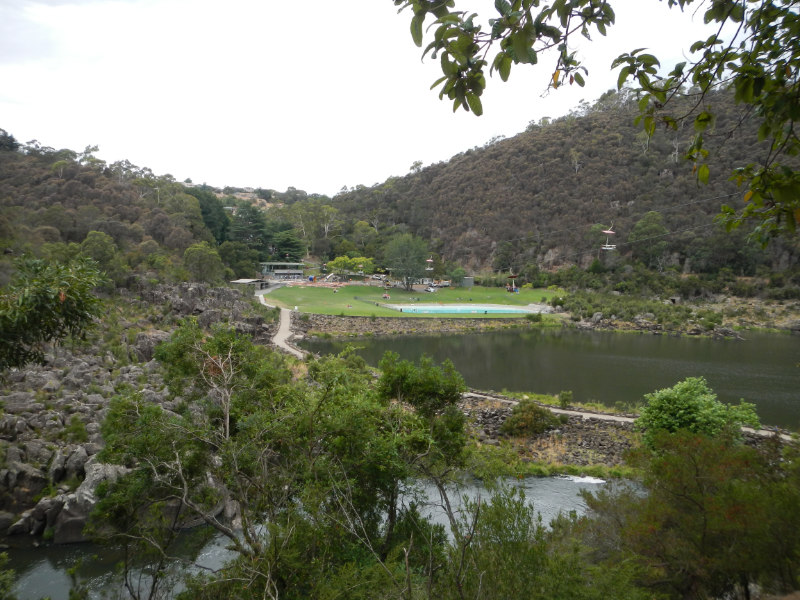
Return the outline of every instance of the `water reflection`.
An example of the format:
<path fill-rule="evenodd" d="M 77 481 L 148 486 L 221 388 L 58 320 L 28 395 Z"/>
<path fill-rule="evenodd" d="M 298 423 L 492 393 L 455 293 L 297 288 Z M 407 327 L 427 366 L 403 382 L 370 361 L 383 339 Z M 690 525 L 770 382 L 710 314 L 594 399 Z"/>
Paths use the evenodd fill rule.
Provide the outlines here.
<path fill-rule="evenodd" d="M 764 423 L 800 430 L 800 337 L 796 336 L 747 333 L 745 341 L 604 332 L 581 332 L 564 328 L 459 335 L 405 336 L 358 339 L 359 352 L 369 364 L 376 365 L 386 350 L 397 352 L 403 358 L 414 360 L 425 352 L 439 362 L 448 357 L 463 375 L 468 385 L 476 388 L 556 394 L 562 390 L 572 390 L 576 401 L 598 401 L 607 404 L 639 402 L 645 393 L 673 385 L 688 376 L 704 376 L 723 402 L 735 403 L 742 399 L 755 404 Z M 303 344 L 304 348 L 319 353 L 339 352 L 348 341 L 310 340 Z"/>

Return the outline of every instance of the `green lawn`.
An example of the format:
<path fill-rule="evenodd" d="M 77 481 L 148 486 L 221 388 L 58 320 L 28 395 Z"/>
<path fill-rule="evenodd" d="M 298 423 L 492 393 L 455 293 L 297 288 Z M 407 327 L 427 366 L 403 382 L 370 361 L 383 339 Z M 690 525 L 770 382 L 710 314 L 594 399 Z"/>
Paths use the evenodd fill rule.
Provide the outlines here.
<path fill-rule="evenodd" d="M 363 316 L 414 317 L 436 317 L 447 316 L 451 317 L 476 318 L 475 314 L 452 315 L 434 314 L 408 314 L 375 305 L 387 302 L 394 304 L 417 303 L 468 304 L 468 303 L 518 305 L 538 304 L 548 300 L 558 292 L 540 289 L 524 289 L 514 295 L 503 288 L 492 288 L 474 287 L 470 290 L 459 288 L 440 288 L 434 293 L 419 291 L 409 292 L 396 288 L 389 289 L 390 300 L 383 299 L 384 288 L 374 285 L 348 285 L 340 288 L 334 294 L 334 289 L 326 287 L 301 286 L 283 287 L 272 292 L 265 296 L 266 303 L 291 308 L 298 307 L 299 312 L 322 314 Z M 525 314 L 491 314 L 479 316 L 486 318 L 499 318 L 522 317 Z"/>

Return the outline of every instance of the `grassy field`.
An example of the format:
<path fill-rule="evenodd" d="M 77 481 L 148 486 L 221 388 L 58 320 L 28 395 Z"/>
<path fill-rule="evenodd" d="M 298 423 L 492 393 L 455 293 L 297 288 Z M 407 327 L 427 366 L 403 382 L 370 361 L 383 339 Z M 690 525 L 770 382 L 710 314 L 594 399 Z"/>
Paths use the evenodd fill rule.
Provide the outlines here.
<path fill-rule="evenodd" d="M 432 303 L 437 304 L 498 304 L 524 306 L 530 304 L 538 304 L 549 301 L 557 292 L 540 289 L 524 289 L 517 293 L 509 293 L 503 288 L 491 288 L 475 287 L 469 290 L 462 288 L 439 288 L 435 293 L 428 293 L 420 289 L 409 292 L 396 288 L 388 290 L 389 300 L 383 299 L 384 289 L 377 285 L 353 285 L 336 288 L 311 286 L 307 285 L 286 286 L 273 291 L 264 297 L 267 303 L 290 308 L 297 306 L 300 312 L 335 315 L 401 317 L 427 317 L 500 318 L 524 317 L 524 314 L 493 314 L 486 315 L 464 314 L 409 314 L 376 305 L 385 303 L 398 304 Z"/>

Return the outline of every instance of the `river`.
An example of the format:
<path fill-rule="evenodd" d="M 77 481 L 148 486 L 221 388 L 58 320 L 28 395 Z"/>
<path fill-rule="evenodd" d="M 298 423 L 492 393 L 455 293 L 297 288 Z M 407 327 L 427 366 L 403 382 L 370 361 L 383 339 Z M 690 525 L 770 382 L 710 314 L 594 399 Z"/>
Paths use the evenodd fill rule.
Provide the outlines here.
<path fill-rule="evenodd" d="M 737 402 L 740 398 L 756 404 L 763 423 L 800 430 L 800 336 L 747 333 L 744 341 L 567 330 L 544 329 L 463 335 L 406 336 L 357 339 L 360 354 L 373 366 L 388 349 L 396 352 L 404 358 L 416 360 L 423 352 L 438 361 L 450 358 L 472 388 L 557 393 L 562 390 L 572 390 L 576 401 L 631 402 L 641 399 L 645 393 L 671 385 L 688 376 L 704 376 L 723 402 Z M 112 574 L 115 558 L 107 550 L 87 545 L 76 545 L 12 550 L 12 565 L 19 573 L 15 592 L 20 600 L 32 600 L 48 594 L 54 600 L 68 599 L 69 579 L 65 571 L 81 559 L 81 575 L 88 578 L 94 599 L 114 587 Z M 584 506 L 577 494 L 581 488 L 596 489 L 600 482 L 570 478 L 543 478 L 520 482 L 546 523 L 561 510 L 583 512 Z M 208 544 L 201 555 L 206 566 L 219 566 L 227 555 L 221 539 Z M 337 352 L 352 341 L 308 340 L 302 347 L 320 353 Z M 432 506 L 429 515 L 441 523 L 443 516 Z M 475 486 L 464 490 L 472 497 L 481 490 Z"/>
<path fill-rule="evenodd" d="M 484 390 L 528 392 L 555 394 L 563 390 L 572 390 L 576 402 L 598 401 L 610 405 L 639 402 L 645 393 L 668 387 L 687 377 L 704 376 L 721 401 L 735 404 L 741 399 L 755 404 L 763 424 L 800 430 L 800 336 L 745 332 L 743 340 L 717 340 L 706 338 L 562 329 L 536 329 L 460 335 L 370 337 L 351 340 L 310 339 L 301 343 L 304 349 L 323 354 L 340 351 L 348 343 L 355 345 L 369 364 L 376 365 L 385 352 L 391 350 L 408 360 L 416 360 L 423 352 L 438 362 L 450 358 L 470 387 Z"/>
<path fill-rule="evenodd" d="M 114 575 L 114 565 L 120 559 L 112 550 L 88 544 L 54 545 L 36 548 L 16 548 L 11 551 L 11 567 L 17 571 L 17 580 L 14 592 L 19 600 L 37 600 L 47 595 L 53 600 L 68 600 L 70 581 L 67 570 L 80 563 L 78 574 L 87 583 L 92 600 L 121 591 L 119 578 Z M 582 490 L 596 491 L 603 485 L 603 481 L 594 477 L 564 477 L 528 478 L 520 481 L 512 480 L 511 484 L 523 489 L 527 498 L 541 515 L 544 523 L 548 523 L 561 512 L 581 514 L 585 511 L 585 505 L 578 494 Z M 205 545 L 198 558 L 198 563 L 208 568 L 219 568 L 232 554 L 226 547 L 225 539 L 218 535 Z M 420 507 L 422 513 L 449 529 L 444 510 L 437 505 L 438 493 L 433 485 L 422 487 L 423 494 L 432 501 Z M 459 498 L 462 494 L 472 499 L 480 495 L 486 500 L 487 493 L 478 483 L 471 483 L 463 486 L 451 497 L 456 511 L 460 505 Z"/>

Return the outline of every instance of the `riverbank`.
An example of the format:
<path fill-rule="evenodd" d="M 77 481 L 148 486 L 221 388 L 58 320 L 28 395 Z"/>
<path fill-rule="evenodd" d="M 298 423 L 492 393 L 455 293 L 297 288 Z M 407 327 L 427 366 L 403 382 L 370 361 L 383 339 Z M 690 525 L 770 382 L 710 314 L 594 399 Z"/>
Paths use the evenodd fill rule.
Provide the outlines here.
<path fill-rule="evenodd" d="M 222 321 L 263 344 L 280 332 L 274 313 L 253 305 L 237 291 L 188 284 L 143 290 L 139 296 L 125 295 L 115 300 L 97 331 L 84 343 L 49 353 L 45 365 L 11 371 L 0 392 L 0 532 L 39 537 L 45 534 L 60 542 L 79 541 L 94 488 L 99 481 L 115 477 L 96 462 L 95 456 L 104 445 L 99 429 L 113 395 L 134 389 L 143 399 L 171 410 L 180 405 L 180 398 L 173 398 L 165 386 L 160 365 L 152 359 L 155 346 L 166 338 L 183 316 L 194 316 L 203 327 Z M 508 415 L 514 399 L 470 400 L 463 405 L 474 431 L 475 445 L 526 467 L 525 474 L 578 473 L 601 467 L 608 469 L 622 468 L 625 452 L 635 441 L 636 434 L 629 425 L 609 423 L 600 418 L 567 416 L 558 428 L 532 438 L 509 438 L 499 434 L 499 426 Z M 295 336 L 326 335 L 344 337 L 454 334 L 573 326 L 566 313 L 518 318 L 397 318 L 318 315 L 286 310 Z M 599 375 L 583 373 L 582 379 L 596 387 Z M 476 385 L 485 389 L 504 389 L 503 385 Z M 530 355 L 525 363 L 518 371 L 530 370 Z M 589 398 L 589 394 L 576 392 L 576 398 Z M 302 376 L 304 366 L 298 365 L 297 376 Z"/>
<path fill-rule="evenodd" d="M 558 427 L 533 436 L 506 436 L 499 431 L 503 423 L 510 415 L 517 401 L 500 395 L 473 391 L 465 395 L 460 406 L 467 418 L 477 445 L 506 450 L 506 460 L 520 463 L 515 468 L 525 472 L 519 475 L 534 473 L 545 474 L 584 472 L 588 468 L 594 468 L 593 475 L 600 469 L 605 476 L 609 470 L 623 466 L 625 453 L 637 444 L 638 437 L 630 417 L 602 418 L 587 413 L 564 415 Z M 548 410 L 555 411 L 552 407 L 545 406 Z"/>
<path fill-rule="evenodd" d="M 526 436 L 509 436 L 501 433 L 501 427 L 519 400 L 501 394 L 471 390 L 463 396 L 460 406 L 470 425 L 475 443 L 480 447 L 503 448 L 510 467 L 509 474 L 530 475 L 574 474 L 579 473 L 606 476 L 619 476 L 625 468 L 625 454 L 641 443 L 634 424 L 638 414 L 623 414 L 569 407 L 559 408 L 536 401 L 539 405 L 560 416 L 561 422 L 559 426 L 536 435 Z M 742 434 L 745 444 L 761 450 L 775 444 L 783 445 L 798 443 L 791 432 L 775 428 L 756 430 L 744 428 Z"/>
<path fill-rule="evenodd" d="M 541 326 L 541 322 L 536 322 L 523 318 L 494 318 L 490 319 L 472 318 L 453 318 L 431 317 L 422 318 L 408 317 L 379 317 L 341 316 L 292 312 L 291 328 L 297 338 L 317 336 L 346 337 L 353 337 L 379 335 L 422 335 L 434 333 L 471 333 L 503 330 L 512 328 L 527 329 Z M 547 322 L 555 326 L 561 326 L 561 319 L 554 319 L 549 315 Z"/>
<path fill-rule="evenodd" d="M 291 329 L 296 340 L 306 337 L 326 337 L 343 338 L 369 336 L 451 334 L 487 332 L 515 329 L 524 330 L 545 327 L 573 327 L 577 329 L 646 333 L 657 335 L 673 335 L 702 336 L 720 338 L 744 338 L 748 330 L 776 331 L 800 335 L 800 313 L 795 306 L 729 298 L 718 303 L 708 304 L 708 308 L 722 313 L 721 324 L 710 330 L 694 322 L 670 329 L 654 321 L 651 315 L 644 314 L 631 321 L 620 320 L 597 313 L 586 319 L 575 320 L 567 313 L 551 313 L 538 318 L 474 318 L 346 316 L 292 312 Z"/>

